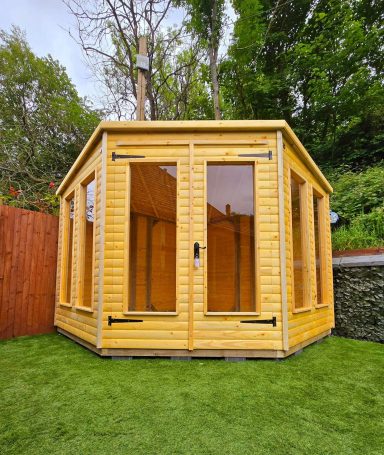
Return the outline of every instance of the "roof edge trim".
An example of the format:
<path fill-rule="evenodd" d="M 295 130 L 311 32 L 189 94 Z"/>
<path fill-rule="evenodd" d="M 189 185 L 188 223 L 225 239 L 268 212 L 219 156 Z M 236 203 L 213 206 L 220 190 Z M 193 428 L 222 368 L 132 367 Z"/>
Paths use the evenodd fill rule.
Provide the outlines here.
<path fill-rule="evenodd" d="M 125 131 L 129 132 L 146 131 L 150 132 L 175 130 L 182 131 L 260 131 L 282 130 L 283 134 L 298 152 L 305 163 L 318 178 L 324 187 L 329 192 L 333 192 L 332 188 L 320 170 L 293 131 L 289 126 L 285 120 L 195 120 L 187 120 L 185 121 L 103 121 L 98 125 L 65 177 L 56 192 L 57 195 L 61 195 L 68 185 L 76 171 L 82 166 L 91 150 L 100 139 L 103 132 L 114 132 Z"/>

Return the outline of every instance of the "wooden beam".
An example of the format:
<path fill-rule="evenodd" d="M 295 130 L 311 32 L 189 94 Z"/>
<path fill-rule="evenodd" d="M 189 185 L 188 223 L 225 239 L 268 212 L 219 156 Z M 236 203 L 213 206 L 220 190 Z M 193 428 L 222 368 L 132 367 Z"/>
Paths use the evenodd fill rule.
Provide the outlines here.
<path fill-rule="evenodd" d="M 188 352 L 193 351 L 194 347 L 194 275 L 194 259 L 193 255 L 194 233 L 194 146 L 192 142 L 189 145 L 189 253 L 188 257 L 189 261 L 188 280 Z"/>
<path fill-rule="evenodd" d="M 152 252 L 153 222 L 155 220 L 151 217 L 147 217 L 147 228 L 146 251 L 146 311 L 156 311 L 152 306 L 151 302 L 152 268 Z"/>
<path fill-rule="evenodd" d="M 281 297 L 282 304 L 281 307 L 282 333 L 282 342 L 284 351 L 289 351 L 288 324 L 287 282 L 286 243 L 285 209 L 284 166 L 284 159 L 283 138 L 282 131 L 278 130 L 276 134 L 277 142 L 277 156 L 278 178 L 278 193 L 279 215 L 279 238 L 280 260 L 280 275 Z M 291 279 L 293 280 L 293 275 Z"/>
<path fill-rule="evenodd" d="M 240 311 L 240 307 L 241 299 L 240 295 L 241 277 L 241 251 L 240 238 L 241 234 L 240 229 L 241 229 L 240 222 L 240 216 L 236 214 L 233 218 L 234 232 L 235 257 L 235 278 L 234 276 L 235 284 L 235 310 L 236 312 Z"/>
<path fill-rule="evenodd" d="M 141 121 L 145 120 L 145 105 L 146 83 L 146 79 L 145 74 L 143 70 L 139 68 L 138 71 L 137 97 L 137 120 Z M 139 55 L 147 55 L 147 39 L 144 35 L 139 38 Z"/>
<path fill-rule="evenodd" d="M 129 246 L 130 250 L 129 255 L 129 298 L 128 307 L 129 311 L 136 311 L 136 278 L 137 270 L 136 272 L 137 256 L 137 219 L 136 214 L 131 212 L 130 217 L 130 233 Z"/>
<path fill-rule="evenodd" d="M 121 147 L 119 146 L 125 147 L 130 146 L 135 147 L 139 146 L 158 145 L 189 145 L 189 143 L 193 143 L 195 145 L 210 145 L 214 146 L 219 145 L 250 145 L 248 146 L 257 145 L 268 145 L 270 141 L 266 140 L 244 139 L 246 140 L 227 138 L 229 139 L 171 139 L 167 140 L 163 139 L 147 139 L 140 141 L 116 141 L 116 146 Z"/>
<path fill-rule="evenodd" d="M 251 303 L 253 311 L 257 311 L 256 303 L 255 298 L 255 282 L 257 278 L 256 276 L 256 272 L 255 249 L 255 216 L 249 216 L 250 226 L 250 245 L 251 277 L 250 281 L 251 287 Z M 259 273 L 259 269 L 257 272 Z"/>

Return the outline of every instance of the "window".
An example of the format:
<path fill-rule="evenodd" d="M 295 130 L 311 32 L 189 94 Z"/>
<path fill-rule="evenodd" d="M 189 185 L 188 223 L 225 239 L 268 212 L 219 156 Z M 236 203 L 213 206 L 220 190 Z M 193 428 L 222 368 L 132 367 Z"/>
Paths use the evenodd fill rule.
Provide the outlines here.
<path fill-rule="evenodd" d="M 64 200 L 64 221 L 63 244 L 63 263 L 61 303 L 70 304 L 71 302 L 72 280 L 73 247 L 74 219 L 74 194 L 72 193 L 68 198 Z"/>
<path fill-rule="evenodd" d="M 177 164 L 162 164 L 132 163 L 130 167 L 130 208 L 129 285 L 128 310 L 138 312 L 176 312 L 176 227 L 177 205 L 176 197 L 177 191 Z"/>
<path fill-rule="evenodd" d="M 307 295 L 309 287 L 308 259 L 307 224 L 307 203 L 306 199 L 307 191 L 307 183 L 291 170 L 291 219 L 292 241 L 293 275 L 293 309 L 298 310 L 306 308 L 310 305 Z"/>
<path fill-rule="evenodd" d="M 93 263 L 94 257 L 95 201 L 95 175 L 94 173 L 81 184 L 81 203 L 80 207 L 82 212 L 81 219 L 80 234 L 81 232 L 80 244 L 81 252 L 80 256 L 79 291 L 79 306 L 91 308 L 92 306 L 93 292 Z"/>
<path fill-rule="evenodd" d="M 254 229 L 255 224 L 254 169 L 254 164 L 246 163 L 227 163 L 223 164 L 207 163 L 207 170 L 207 272 L 207 312 L 256 312 L 255 283 L 255 238 Z"/>
<path fill-rule="evenodd" d="M 324 235 L 324 197 L 322 196 L 314 190 L 313 195 L 314 228 L 315 251 L 316 269 L 316 305 L 322 305 L 326 304 L 325 293 L 325 278 L 324 274 L 325 268 Z"/>

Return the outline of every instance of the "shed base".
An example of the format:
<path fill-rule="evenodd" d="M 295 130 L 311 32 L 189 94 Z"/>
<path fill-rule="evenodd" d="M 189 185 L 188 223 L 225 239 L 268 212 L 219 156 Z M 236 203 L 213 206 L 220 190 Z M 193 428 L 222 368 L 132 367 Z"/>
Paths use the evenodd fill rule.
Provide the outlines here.
<path fill-rule="evenodd" d="M 232 350 L 216 349 L 209 349 L 189 351 L 190 350 L 164 349 L 128 349 L 98 348 L 61 328 L 57 327 L 58 332 L 90 350 L 102 357 L 122 358 L 143 357 L 189 358 L 264 358 L 279 359 L 287 357 L 293 354 L 307 346 L 331 334 L 331 329 L 300 343 L 286 351 L 280 350 L 246 350 L 236 349 Z"/>

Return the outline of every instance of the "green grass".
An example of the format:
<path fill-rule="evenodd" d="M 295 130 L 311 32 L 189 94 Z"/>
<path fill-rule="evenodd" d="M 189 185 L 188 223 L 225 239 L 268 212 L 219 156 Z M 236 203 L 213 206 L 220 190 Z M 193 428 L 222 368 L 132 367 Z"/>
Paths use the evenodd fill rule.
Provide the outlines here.
<path fill-rule="evenodd" d="M 220 360 L 175 361 L 158 359 L 116 361 L 100 358 L 61 336 L 45 335 L 0 342 L 0 454 L 230 454 L 322 454 L 383 454 L 384 435 L 384 345 L 332 337 L 321 344 L 308 347 L 301 355 L 278 362 L 265 360 L 231 363 Z"/>

